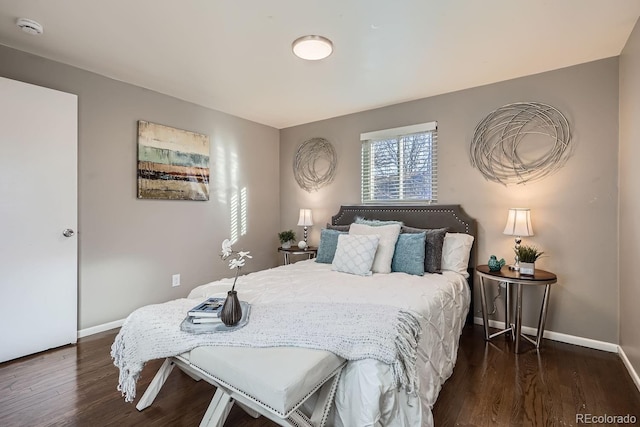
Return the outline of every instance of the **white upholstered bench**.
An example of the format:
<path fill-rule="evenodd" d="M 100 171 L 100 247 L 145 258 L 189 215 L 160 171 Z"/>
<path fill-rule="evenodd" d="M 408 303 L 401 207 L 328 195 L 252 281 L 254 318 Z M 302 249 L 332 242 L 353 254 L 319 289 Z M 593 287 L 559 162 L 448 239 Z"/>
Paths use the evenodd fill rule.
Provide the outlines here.
<path fill-rule="evenodd" d="M 257 417 L 261 414 L 280 425 L 297 427 L 306 426 L 320 427 L 325 424 L 334 396 L 338 380 L 346 361 L 332 353 L 327 351 L 288 347 L 266 348 L 213 347 L 200 347 L 176 357 L 167 358 L 135 407 L 141 411 L 151 405 L 175 365 L 197 380 L 204 379 L 218 388 L 199 426 L 222 427 L 235 401 L 251 415 Z M 301 405 L 318 391 L 316 403 L 308 417 L 300 409 Z"/>

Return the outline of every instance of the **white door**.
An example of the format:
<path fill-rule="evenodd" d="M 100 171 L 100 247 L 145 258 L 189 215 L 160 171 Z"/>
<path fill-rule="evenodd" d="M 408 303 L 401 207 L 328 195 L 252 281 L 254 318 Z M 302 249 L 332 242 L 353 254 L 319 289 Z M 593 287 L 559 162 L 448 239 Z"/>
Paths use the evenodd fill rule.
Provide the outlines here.
<path fill-rule="evenodd" d="M 0 362 L 74 342 L 77 336 L 77 176 L 77 96 L 0 77 Z M 75 234 L 67 238 L 62 234 L 67 228 Z"/>

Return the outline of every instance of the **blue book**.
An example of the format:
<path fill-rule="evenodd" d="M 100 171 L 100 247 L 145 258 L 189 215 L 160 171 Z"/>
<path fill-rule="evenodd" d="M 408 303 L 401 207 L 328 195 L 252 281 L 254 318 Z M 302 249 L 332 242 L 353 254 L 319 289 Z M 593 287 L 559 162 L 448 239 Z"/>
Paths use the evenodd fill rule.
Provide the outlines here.
<path fill-rule="evenodd" d="M 219 318 L 226 298 L 210 298 L 188 311 L 188 316 L 196 318 L 201 318 L 205 317 L 210 318 Z"/>

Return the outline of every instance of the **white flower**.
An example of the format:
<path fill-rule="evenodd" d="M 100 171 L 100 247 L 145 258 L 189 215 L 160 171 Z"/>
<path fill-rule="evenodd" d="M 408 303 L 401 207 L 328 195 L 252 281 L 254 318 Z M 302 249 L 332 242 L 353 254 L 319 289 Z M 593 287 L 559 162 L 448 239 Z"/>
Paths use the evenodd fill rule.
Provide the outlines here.
<path fill-rule="evenodd" d="M 236 269 L 236 272 L 232 288 L 232 291 L 234 291 L 240 269 L 244 266 L 247 258 L 252 258 L 249 251 L 233 251 L 232 246 L 230 239 L 225 239 L 222 243 L 222 251 L 220 255 L 221 259 L 225 260 L 235 254 L 235 257 L 229 260 L 229 269 Z"/>
<path fill-rule="evenodd" d="M 244 266 L 245 264 L 245 260 L 241 258 L 237 258 L 235 259 L 231 259 L 229 263 L 230 270 L 231 269 L 238 268 L 238 269 Z"/>
<path fill-rule="evenodd" d="M 225 258 L 231 255 L 233 251 L 232 250 L 232 245 L 230 240 L 229 239 L 225 239 L 222 243 L 222 257 Z"/>

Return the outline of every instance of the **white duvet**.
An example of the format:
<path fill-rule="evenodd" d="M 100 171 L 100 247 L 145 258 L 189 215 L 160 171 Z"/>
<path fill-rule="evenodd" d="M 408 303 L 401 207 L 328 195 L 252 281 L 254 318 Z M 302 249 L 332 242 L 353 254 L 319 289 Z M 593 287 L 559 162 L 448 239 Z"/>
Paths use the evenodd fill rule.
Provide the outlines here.
<path fill-rule="evenodd" d="M 456 359 L 459 339 L 469 306 L 470 292 L 465 278 L 458 273 L 446 271 L 441 274 L 427 274 L 421 277 L 402 273 L 380 274 L 364 277 L 331 271 L 331 265 L 317 263 L 311 259 L 239 277 L 236 287 L 240 299 L 251 303 L 290 302 L 294 301 L 370 303 L 385 304 L 412 310 L 419 314 L 422 328 L 418 349 L 419 397 L 394 388 L 391 367 L 375 360 L 364 360 L 349 362 L 342 373 L 335 398 L 335 408 L 329 423 L 335 427 L 372 426 L 412 427 L 433 425 L 432 409 L 443 383 L 452 373 Z M 212 296 L 224 296 L 231 287 L 232 279 L 226 279 L 197 287 L 189 294 L 189 298 L 201 299 Z"/>

